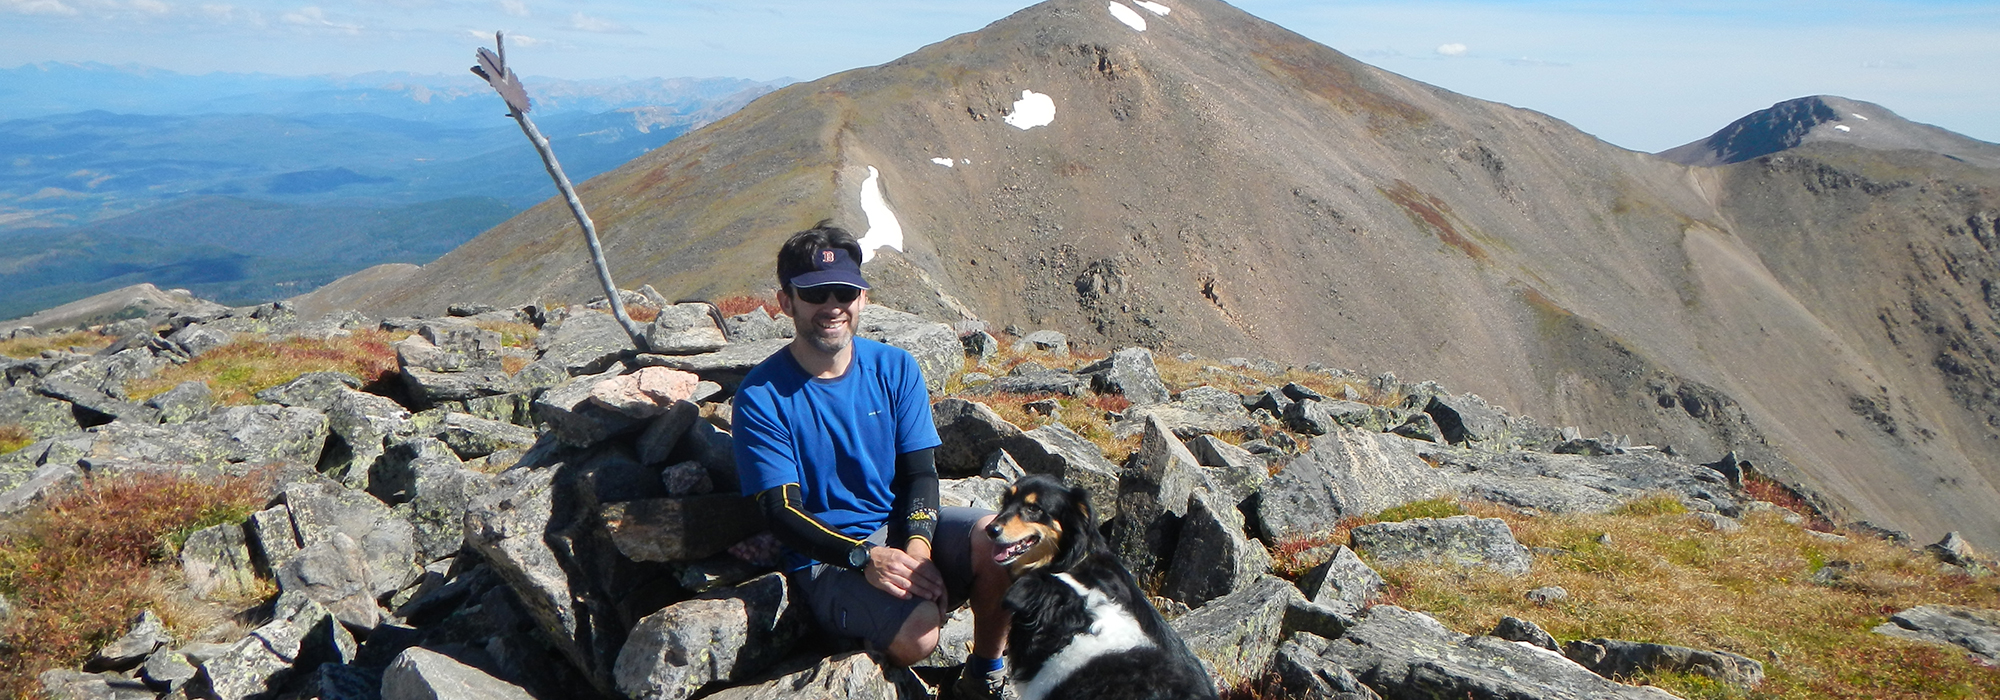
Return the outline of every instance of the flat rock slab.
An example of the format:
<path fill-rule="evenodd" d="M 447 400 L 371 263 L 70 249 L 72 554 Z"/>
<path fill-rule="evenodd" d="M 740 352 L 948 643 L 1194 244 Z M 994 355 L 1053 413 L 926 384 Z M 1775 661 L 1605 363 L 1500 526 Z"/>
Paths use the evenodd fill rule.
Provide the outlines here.
<path fill-rule="evenodd" d="M 1543 700 L 1664 700 L 1677 697 L 1656 688 L 1629 686 L 1610 681 L 1557 653 L 1531 645 L 1491 637 L 1460 635 L 1425 614 L 1385 605 L 1371 608 L 1339 639 L 1330 640 L 1318 649 L 1321 662 L 1347 671 L 1386 698 L 1535 698 Z"/>
<path fill-rule="evenodd" d="M 523 689 L 442 654 L 419 647 L 412 647 L 399 654 L 383 673 L 381 684 L 381 700 L 533 700 L 531 696 Z"/>
<path fill-rule="evenodd" d="M 768 681 L 723 690 L 707 696 L 708 700 L 898 700 L 928 695 L 921 690 L 921 684 L 905 669 L 888 665 L 866 652 L 847 652 L 818 661 L 801 670 L 790 671 Z"/>
<path fill-rule="evenodd" d="M 1873 629 L 1875 633 L 1917 641 L 1959 646 L 1989 665 L 2000 665 L 2000 610 L 1994 610 L 1945 605 L 1924 605 L 1897 613 L 1888 622 Z"/>
<path fill-rule="evenodd" d="M 1427 561 L 1465 566 L 1483 566 L 1508 574 L 1528 574 L 1532 561 L 1529 551 L 1515 540 L 1505 521 L 1495 518 L 1479 518 L 1472 516 L 1454 516 L 1442 519 L 1420 518 L 1402 522 L 1378 523 L 1354 528 L 1351 532 L 1354 548 L 1386 564 Z"/>
<path fill-rule="evenodd" d="M 1663 491 L 1673 493 L 1694 508 L 1730 516 L 1739 515 L 1743 499 L 1721 472 L 1707 466 L 1692 464 L 1654 451 L 1598 456 L 1520 452 L 1497 454 L 1463 450 L 1439 450 L 1433 455 L 1444 478 L 1466 497 L 1552 513 L 1604 513 L 1616 508 L 1627 499 Z"/>
<path fill-rule="evenodd" d="M 1256 510 L 1258 528 L 1268 541 L 1330 533 L 1343 517 L 1374 513 L 1407 503 L 1450 495 L 1453 489 L 1432 466 L 1419 457 L 1419 447 L 1428 444 L 1393 435 L 1343 430 L 1315 439 L 1310 450 L 1295 459 L 1263 487 Z"/>

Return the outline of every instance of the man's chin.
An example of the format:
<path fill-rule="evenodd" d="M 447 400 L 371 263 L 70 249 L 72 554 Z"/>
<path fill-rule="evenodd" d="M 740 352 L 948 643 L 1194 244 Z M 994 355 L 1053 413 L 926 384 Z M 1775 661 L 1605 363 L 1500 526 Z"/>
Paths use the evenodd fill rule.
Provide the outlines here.
<path fill-rule="evenodd" d="M 808 341 L 815 349 L 830 355 L 835 354 L 847 349 L 851 345 L 852 335 L 843 333 L 836 336 L 828 336 L 814 335 L 806 337 Z"/>

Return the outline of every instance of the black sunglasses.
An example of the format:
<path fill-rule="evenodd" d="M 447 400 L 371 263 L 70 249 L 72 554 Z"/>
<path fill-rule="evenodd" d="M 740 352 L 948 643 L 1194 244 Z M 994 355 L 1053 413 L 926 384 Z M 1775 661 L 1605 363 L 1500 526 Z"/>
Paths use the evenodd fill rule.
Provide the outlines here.
<path fill-rule="evenodd" d="M 829 296 L 836 298 L 841 304 L 851 303 L 859 296 L 862 290 L 842 285 L 825 285 L 816 287 L 800 288 L 793 287 L 793 295 L 798 299 L 804 302 L 817 305 L 826 303 Z"/>

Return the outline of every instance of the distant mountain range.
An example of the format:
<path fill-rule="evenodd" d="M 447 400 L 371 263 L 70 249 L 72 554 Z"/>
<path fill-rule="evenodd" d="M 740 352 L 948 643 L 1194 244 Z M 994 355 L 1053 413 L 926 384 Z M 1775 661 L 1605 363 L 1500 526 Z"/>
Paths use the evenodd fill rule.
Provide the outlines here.
<path fill-rule="evenodd" d="M 555 191 L 538 157 L 496 97 L 477 77 L 397 74 L 301 77 L 221 73 L 193 76 L 142 67 L 44 63 L 0 71 L 0 232 L 0 319 L 125 285 L 133 275 L 166 286 L 184 286 L 233 304 L 265 301 L 305 291 L 345 273 L 383 262 L 423 263 Z M 580 181 L 629 161 L 784 84 L 727 78 L 576 81 L 527 79 L 537 120 L 571 177 Z M 303 256 L 270 248 L 269 242 L 305 237 L 325 239 Z"/>

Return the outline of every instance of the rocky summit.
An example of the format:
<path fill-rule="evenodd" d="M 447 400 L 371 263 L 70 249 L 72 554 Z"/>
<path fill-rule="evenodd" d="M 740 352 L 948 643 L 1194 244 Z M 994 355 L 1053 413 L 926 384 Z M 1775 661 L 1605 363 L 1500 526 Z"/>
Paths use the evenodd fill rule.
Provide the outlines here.
<path fill-rule="evenodd" d="M 2000 193 L 1994 146 L 1908 122 L 1877 105 L 1827 95 L 1786 103 L 1660 157 L 1617 148 L 1549 116 L 1452 93 L 1377 69 L 1216 0 L 1154 3 L 1160 11 L 1098 0 L 1051 0 L 884 64 L 790 86 L 581 186 L 617 281 L 651 285 L 672 299 L 758 294 L 771 287 L 769 254 L 786 235 L 826 218 L 867 236 L 869 278 L 885 282 L 878 300 L 934 321 L 1064 329 L 1077 347 L 1230 356 L 1245 347 L 1284 363 L 1318 362 L 1436 379 L 1548 423 L 1627 434 L 1710 463 L 1730 453 L 1821 499 L 1821 507 L 1933 540 L 1954 529 L 1986 547 L 2000 546 L 2000 358 L 1991 349 L 2000 318 L 1989 289 L 2000 281 L 1992 253 Z M 529 305 L 601 295 L 566 206 L 552 199 L 422 267 L 375 271 L 297 300 L 306 314 L 349 307 L 381 315 L 440 314 L 453 302 Z"/>
<path fill-rule="evenodd" d="M 21 513 L 80 481 L 133 473 L 270 475 L 269 499 L 250 517 L 193 532 L 177 555 L 189 595 L 224 600 L 275 593 L 228 625 L 176 635 L 147 611 L 80 669 L 51 669 L 39 677 L 50 698 L 111 698 L 923 698 L 965 658 L 970 618 L 954 615 L 934 657 L 906 670 L 822 637 L 775 561 L 775 545 L 753 503 L 739 495 L 730 447 L 730 399 L 745 370 L 784 346 L 787 323 L 760 310 L 730 317 L 632 292 L 657 352 L 637 352 L 610 316 L 592 308 L 460 306 L 451 316 L 366 321 L 354 312 L 305 322 L 285 303 L 239 309 L 200 304 L 98 327 L 121 336 L 94 353 L 52 350 L 1 365 L 0 416 L 30 416 L 35 441 L 0 457 L 0 510 Z M 1483 636 L 1455 632 L 1421 611 L 1386 604 L 1381 565 L 1492 572 L 1528 591 L 1537 562 L 1567 553 L 1530 550 L 1503 519 L 1463 515 L 1353 523 L 1399 509 L 1456 498 L 1531 517 L 1615 512 L 1634 500 L 1672 504 L 1713 538 L 1755 513 L 1785 512 L 1743 490 L 1749 466 L 1732 459 L 1705 465 L 1629 439 L 1549 426 L 1439 385 L 1240 357 L 1204 366 L 1201 385 L 1165 381 L 1158 360 L 1142 347 L 1077 362 L 1061 333 L 1038 331 L 999 363 L 995 337 L 976 324 L 959 329 L 877 305 L 862 315 L 863 334 L 911 351 L 932 387 L 945 504 L 993 506 L 1010 479 L 1044 473 L 1087 486 L 1104 530 L 1223 689 L 1256 686 L 1283 697 L 1664 698 L 1669 692 L 1622 682 L 1642 672 L 1689 673 L 1743 689 L 1763 682 L 1764 663 L 1737 652 L 1601 638 L 1562 640 L 1515 616 Z M 396 368 L 371 382 L 339 372 L 300 373 L 239 405 L 221 405 L 199 379 L 142 400 L 127 387 L 231 346 L 290 338 L 336 339 L 364 331 L 389 334 Z M 1992 655 L 1997 612 L 1948 606 L 1911 609 L 1881 633 Z M 1935 545 L 1941 564 L 1976 577 L 1993 567 L 1959 538 Z M 1093 412 L 1082 433 L 1053 418 L 1061 410 Z M 1293 570 L 1301 542 L 1316 549 L 1308 571 Z M 1558 602 L 1566 593 L 1544 585 L 1527 599 Z M 998 409 L 1035 419 L 1026 430 Z"/>

